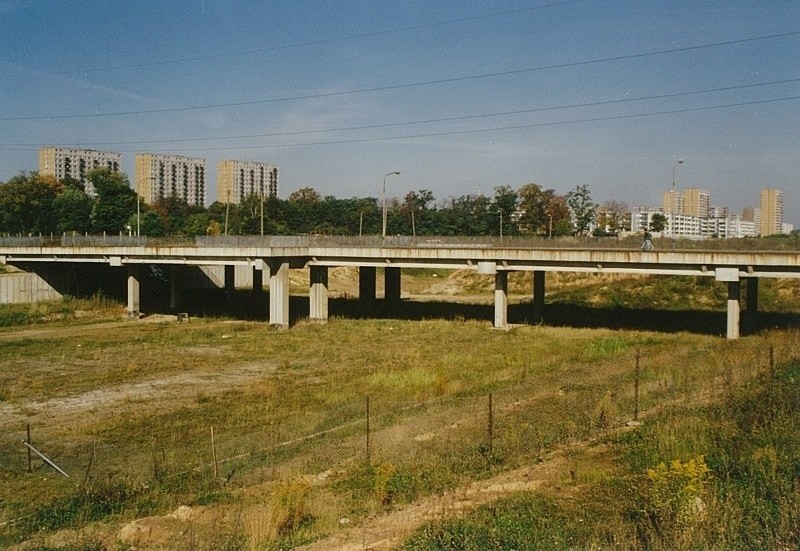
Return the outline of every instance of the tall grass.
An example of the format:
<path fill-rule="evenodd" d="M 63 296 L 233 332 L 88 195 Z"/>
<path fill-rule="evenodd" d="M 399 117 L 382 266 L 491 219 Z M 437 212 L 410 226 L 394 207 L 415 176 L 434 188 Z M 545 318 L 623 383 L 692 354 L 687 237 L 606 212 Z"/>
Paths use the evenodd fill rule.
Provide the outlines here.
<path fill-rule="evenodd" d="M 800 543 L 800 497 L 797 491 L 797 478 L 800 467 L 800 433 L 796 430 L 800 419 L 800 364 L 795 358 L 773 375 L 763 371 L 721 398 L 701 405 L 683 405 L 656 413 L 641 427 L 607 440 L 621 461 L 616 475 L 589 481 L 573 479 L 573 490 L 565 493 L 561 488 L 522 494 L 487 505 L 459 520 L 443 519 L 422 528 L 403 545 L 402 550 L 557 549 L 613 548 L 618 549 L 795 549 Z"/>

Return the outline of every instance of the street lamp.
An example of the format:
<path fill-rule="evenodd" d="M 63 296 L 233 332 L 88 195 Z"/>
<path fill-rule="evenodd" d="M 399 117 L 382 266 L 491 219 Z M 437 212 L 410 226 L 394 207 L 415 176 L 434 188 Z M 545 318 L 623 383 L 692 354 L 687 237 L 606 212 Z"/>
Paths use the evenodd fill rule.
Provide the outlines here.
<path fill-rule="evenodd" d="M 382 197 L 382 237 L 386 238 L 387 224 L 387 218 L 386 195 L 386 177 L 393 175 L 400 175 L 400 170 L 386 173 L 383 178 Z"/>
<path fill-rule="evenodd" d="M 671 216 L 670 220 L 673 249 L 675 248 L 675 214 L 677 202 L 676 191 L 676 166 L 684 163 L 684 159 L 680 158 L 673 158 L 672 175 Z"/>

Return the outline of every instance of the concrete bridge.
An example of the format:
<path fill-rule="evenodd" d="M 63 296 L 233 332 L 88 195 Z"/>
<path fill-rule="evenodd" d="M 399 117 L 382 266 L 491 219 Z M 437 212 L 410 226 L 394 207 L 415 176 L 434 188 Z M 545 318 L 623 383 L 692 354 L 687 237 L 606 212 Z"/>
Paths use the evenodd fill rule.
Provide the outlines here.
<path fill-rule="evenodd" d="M 542 320 L 547 272 L 564 272 L 681 275 L 708 277 L 727 284 L 727 338 L 736 340 L 740 336 L 741 298 L 742 281 L 746 282 L 746 312 L 756 312 L 758 307 L 758 282 L 760 278 L 800 278 L 800 253 L 796 251 L 768 251 L 676 249 L 644 251 L 611 242 L 614 247 L 585 243 L 579 247 L 565 248 L 552 241 L 531 239 L 487 238 L 334 237 L 322 236 L 248 236 L 244 237 L 205 237 L 174 240 L 128 237 L 64 237 L 54 240 L 40 237 L 0 239 L 0 264 L 18 265 L 35 272 L 59 263 L 92 264 L 127 270 L 127 308 L 131 316 L 137 315 L 140 307 L 142 267 L 149 265 L 160 265 L 168 268 L 171 306 L 176 307 L 180 301 L 182 268 L 189 266 L 224 266 L 224 286 L 233 290 L 235 266 L 245 266 L 252 270 L 254 288 L 260 289 L 267 278 L 269 287 L 269 323 L 281 327 L 289 326 L 289 273 L 291 269 L 310 268 L 309 313 L 312 320 L 324 323 L 328 318 L 328 271 L 330 267 L 351 266 L 359 269 L 359 300 L 368 304 L 376 300 L 377 268 L 383 268 L 385 301 L 388 306 L 401 300 L 402 268 L 469 269 L 494 279 L 494 328 L 508 328 L 508 274 L 515 271 L 531 272 L 533 320 Z"/>

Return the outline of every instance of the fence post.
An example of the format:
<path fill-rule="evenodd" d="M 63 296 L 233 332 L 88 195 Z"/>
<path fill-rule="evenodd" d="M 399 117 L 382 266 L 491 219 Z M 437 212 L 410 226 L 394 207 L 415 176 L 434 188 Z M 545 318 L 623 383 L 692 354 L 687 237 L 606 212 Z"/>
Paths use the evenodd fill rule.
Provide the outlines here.
<path fill-rule="evenodd" d="M 370 456 L 370 399 L 368 395 L 366 398 L 366 452 L 367 464 L 369 465 L 371 461 Z"/>
<path fill-rule="evenodd" d="M 640 351 L 637 347 L 635 354 L 635 367 L 634 390 L 634 421 L 638 421 L 639 407 L 639 394 L 640 372 Z"/>
<path fill-rule="evenodd" d="M 216 446 L 215 439 L 214 429 L 213 424 L 210 428 L 211 438 L 212 454 L 213 458 L 214 478 L 216 480 L 219 478 L 218 463 Z"/>
<path fill-rule="evenodd" d="M 32 451 L 28 446 L 27 451 L 27 472 L 32 474 Z M 31 444 L 31 428 L 29 422 L 27 425 L 27 442 Z"/>
<path fill-rule="evenodd" d="M 770 378 L 772 381 L 775 377 L 775 364 L 774 345 L 770 345 L 769 350 L 769 360 Z"/>
<path fill-rule="evenodd" d="M 493 454 L 493 395 L 494 394 L 490 393 L 488 395 L 488 450 L 489 456 L 490 458 Z"/>

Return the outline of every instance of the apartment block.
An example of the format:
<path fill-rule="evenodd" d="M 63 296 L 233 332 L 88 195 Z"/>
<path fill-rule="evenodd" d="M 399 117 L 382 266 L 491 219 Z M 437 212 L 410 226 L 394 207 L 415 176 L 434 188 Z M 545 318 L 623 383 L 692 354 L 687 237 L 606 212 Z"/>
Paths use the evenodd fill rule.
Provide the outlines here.
<path fill-rule="evenodd" d="M 683 194 L 679 191 L 673 191 L 671 190 L 663 193 L 662 200 L 663 212 L 666 213 L 682 214 L 684 211 L 684 199 Z"/>
<path fill-rule="evenodd" d="M 231 160 L 223 160 L 218 163 L 217 182 L 217 198 L 218 202 L 240 204 L 242 200 L 251 195 L 255 195 L 259 197 L 278 197 L 278 166 L 258 162 Z"/>
<path fill-rule="evenodd" d="M 698 188 L 688 188 L 681 191 L 682 199 L 682 205 L 683 209 L 680 213 L 690 216 L 705 218 L 709 216 L 710 198 L 709 192 Z"/>
<path fill-rule="evenodd" d="M 764 236 L 779 234 L 783 232 L 783 191 L 772 188 L 762 189 L 760 195 L 761 225 L 760 224 L 761 235 Z"/>
<path fill-rule="evenodd" d="M 176 197 L 184 200 L 191 205 L 204 206 L 206 197 L 206 160 L 202 158 L 187 157 L 183 156 L 142 153 L 135 156 L 135 188 L 146 204 L 152 204 L 161 198 L 170 197 Z"/>
<path fill-rule="evenodd" d="M 86 174 L 91 170 L 97 168 L 107 168 L 113 172 L 120 172 L 121 153 L 99 151 L 88 149 L 74 149 L 48 146 L 39 149 L 39 165 L 38 170 L 40 175 L 52 176 L 60 180 L 71 178 L 82 183 L 87 194 L 94 195 L 95 191 L 91 183 L 86 178 Z"/>

